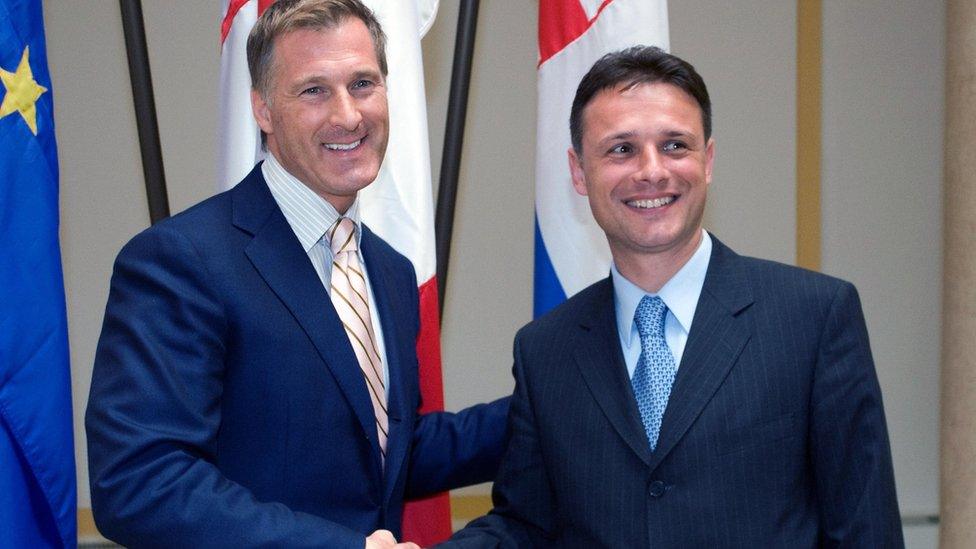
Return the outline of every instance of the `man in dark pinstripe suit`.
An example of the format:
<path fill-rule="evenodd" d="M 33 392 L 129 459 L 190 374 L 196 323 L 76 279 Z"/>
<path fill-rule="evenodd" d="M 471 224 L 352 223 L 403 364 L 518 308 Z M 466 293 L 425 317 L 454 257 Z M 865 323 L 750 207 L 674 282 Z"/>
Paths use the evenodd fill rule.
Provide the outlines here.
<path fill-rule="evenodd" d="M 510 413 L 511 440 L 493 494 L 495 509 L 457 534 L 448 544 L 459 547 L 903 547 L 885 417 L 858 295 L 851 284 L 824 275 L 736 254 L 700 226 L 714 158 L 709 99 L 704 82 L 689 63 L 655 48 L 637 47 L 607 55 L 595 64 L 578 87 L 570 121 L 573 145 L 568 154 L 575 189 L 588 198 L 594 217 L 607 235 L 614 262 L 610 275 L 520 331 L 515 340 L 515 394 Z M 653 334 L 638 319 L 647 300 L 664 302 Z"/>

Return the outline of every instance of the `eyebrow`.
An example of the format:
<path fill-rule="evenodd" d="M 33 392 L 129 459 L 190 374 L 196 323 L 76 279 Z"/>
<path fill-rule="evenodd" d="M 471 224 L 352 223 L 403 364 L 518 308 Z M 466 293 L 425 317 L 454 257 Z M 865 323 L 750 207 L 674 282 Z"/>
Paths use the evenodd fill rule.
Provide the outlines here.
<path fill-rule="evenodd" d="M 689 132 L 678 130 L 670 130 L 663 133 L 667 137 L 680 137 L 689 138 L 694 137 L 694 132 Z"/>
<path fill-rule="evenodd" d="M 310 84 L 321 84 L 328 83 L 330 79 L 327 74 L 315 73 L 308 75 L 295 83 L 295 88 L 303 87 Z M 353 73 L 351 77 L 350 81 L 354 81 L 365 78 L 381 82 L 382 78 L 379 71 L 368 69 L 363 69 Z"/>
<path fill-rule="evenodd" d="M 601 145 L 620 140 L 625 140 L 630 139 L 636 136 L 638 132 L 632 131 L 626 131 L 613 134 L 599 140 L 598 140 L 597 144 Z"/>
<path fill-rule="evenodd" d="M 363 78 L 367 78 L 379 81 L 383 80 L 382 79 L 380 72 L 376 70 L 370 69 L 365 69 L 357 71 L 353 74 L 352 80 L 357 80 Z"/>
<path fill-rule="evenodd" d="M 601 145 L 620 140 L 626 140 L 631 139 L 637 136 L 639 132 L 633 131 L 625 131 L 610 135 L 604 138 L 600 139 L 597 143 Z M 693 139 L 695 133 L 681 130 L 666 130 L 660 133 L 667 138 L 676 138 Z"/>

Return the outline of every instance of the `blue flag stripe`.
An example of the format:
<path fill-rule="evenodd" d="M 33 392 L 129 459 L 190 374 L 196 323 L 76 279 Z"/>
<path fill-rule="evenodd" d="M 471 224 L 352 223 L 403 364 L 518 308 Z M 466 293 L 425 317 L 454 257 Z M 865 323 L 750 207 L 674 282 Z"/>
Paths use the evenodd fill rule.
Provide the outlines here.
<path fill-rule="evenodd" d="M 559 281 L 548 254 L 537 219 L 535 225 L 534 284 L 534 318 L 538 318 L 565 300 L 566 294 Z"/>

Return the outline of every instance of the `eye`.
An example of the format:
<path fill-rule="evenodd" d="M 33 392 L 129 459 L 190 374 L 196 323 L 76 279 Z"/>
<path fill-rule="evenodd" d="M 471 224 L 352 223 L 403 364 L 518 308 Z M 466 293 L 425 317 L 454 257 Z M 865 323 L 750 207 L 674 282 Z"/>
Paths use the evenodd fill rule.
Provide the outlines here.
<path fill-rule="evenodd" d="M 312 86 L 302 90 L 301 95 L 319 95 L 324 92 L 323 88 L 319 86 Z"/>
<path fill-rule="evenodd" d="M 361 79 L 354 82 L 352 86 L 353 89 L 366 89 L 373 86 L 373 81 L 366 79 Z"/>
<path fill-rule="evenodd" d="M 662 148 L 665 152 L 673 152 L 685 150 L 689 147 L 683 142 L 674 140 L 676 141 L 667 141 Z"/>
<path fill-rule="evenodd" d="M 621 143 L 612 147 L 608 152 L 611 154 L 625 155 L 633 152 L 633 147 L 628 143 Z"/>

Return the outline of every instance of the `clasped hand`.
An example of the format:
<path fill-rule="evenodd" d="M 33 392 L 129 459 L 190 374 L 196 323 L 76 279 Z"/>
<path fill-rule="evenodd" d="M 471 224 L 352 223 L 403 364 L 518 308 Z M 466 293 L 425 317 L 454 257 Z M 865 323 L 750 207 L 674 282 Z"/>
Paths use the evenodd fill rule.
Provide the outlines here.
<path fill-rule="evenodd" d="M 402 543 L 398 543 L 392 533 L 387 530 L 377 530 L 366 538 L 365 549 L 421 549 L 418 545 L 408 542 Z"/>

